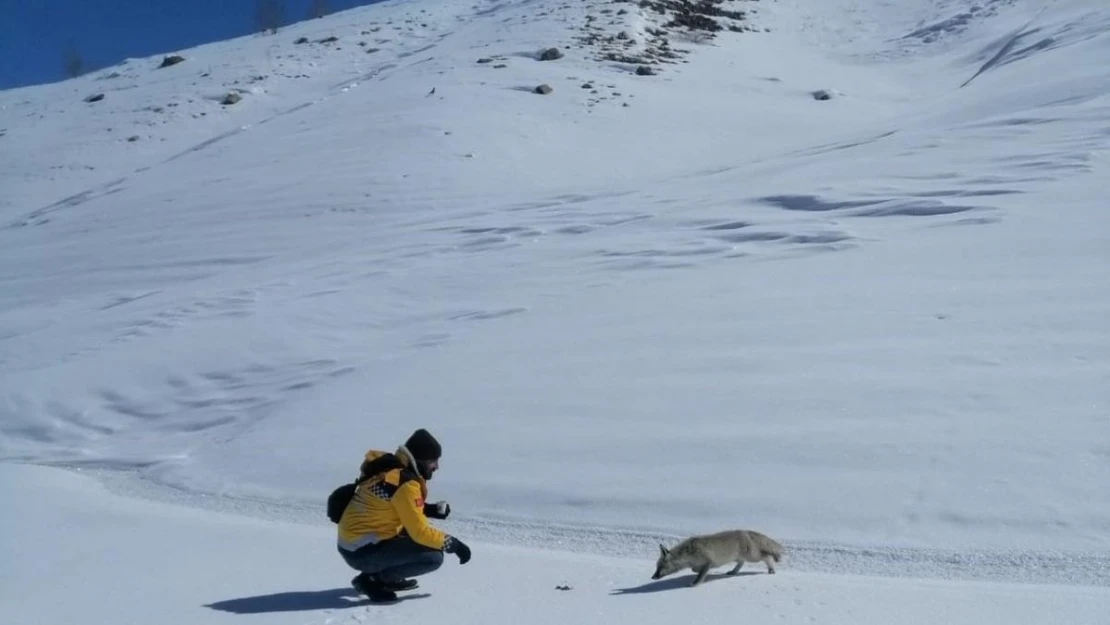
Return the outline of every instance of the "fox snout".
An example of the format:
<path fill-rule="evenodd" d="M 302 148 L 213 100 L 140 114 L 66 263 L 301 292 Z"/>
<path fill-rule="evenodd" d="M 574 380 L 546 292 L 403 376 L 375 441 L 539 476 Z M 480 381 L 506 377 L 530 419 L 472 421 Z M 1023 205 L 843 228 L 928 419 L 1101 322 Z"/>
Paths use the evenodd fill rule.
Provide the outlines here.
<path fill-rule="evenodd" d="M 663 577 L 658 569 L 652 574 L 651 579 L 653 580 L 657 580 L 662 578 Z"/>

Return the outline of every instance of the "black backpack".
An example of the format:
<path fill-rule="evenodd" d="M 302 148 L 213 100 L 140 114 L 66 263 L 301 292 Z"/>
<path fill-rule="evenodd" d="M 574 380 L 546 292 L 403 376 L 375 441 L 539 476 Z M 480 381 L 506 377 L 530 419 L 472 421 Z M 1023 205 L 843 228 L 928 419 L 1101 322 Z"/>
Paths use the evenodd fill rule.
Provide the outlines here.
<path fill-rule="evenodd" d="M 392 454 L 386 454 L 371 462 L 363 464 L 362 470 L 363 476 L 351 483 L 345 484 L 335 489 L 329 496 L 327 500 L 327 516 L 334 523 L 339 523 L 345 510 L 356 492 L 356 487 L 364 481 L 391 469 L 403 467 L 402 463 Z"/>
<path fill-rule="evenodd" d="M 327 500 L 327 513 L 329 520 L 338 525 L 346 508 L 349 504 L 355 493 L 357 485 L 369 477 L 367 476 L 353 482 L 345 484 L 335 489 L 329 496 Z"/>

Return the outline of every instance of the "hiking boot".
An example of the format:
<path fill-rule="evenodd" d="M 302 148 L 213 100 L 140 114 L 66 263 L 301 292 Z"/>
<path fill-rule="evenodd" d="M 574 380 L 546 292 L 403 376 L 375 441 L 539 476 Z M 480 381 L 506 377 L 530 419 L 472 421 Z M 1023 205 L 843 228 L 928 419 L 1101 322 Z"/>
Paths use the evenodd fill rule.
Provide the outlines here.
<path fill-rule="evenodd" d="M 352 586 L 360 593 L 367 596 L 373 602 L 389 602 L 394 601 L 398 598 L 393 591 L 383 585 L 377 580 L 365 574 L 358 574 L 351 581 Z"/>
<path fill-rule="evenodd" d="M 418 581 L 414 579 L 384 580 L 376 577 L 376 581 L 384 588 L 391 591 L 402 591 L 414 589 L 418 586 Z"/>

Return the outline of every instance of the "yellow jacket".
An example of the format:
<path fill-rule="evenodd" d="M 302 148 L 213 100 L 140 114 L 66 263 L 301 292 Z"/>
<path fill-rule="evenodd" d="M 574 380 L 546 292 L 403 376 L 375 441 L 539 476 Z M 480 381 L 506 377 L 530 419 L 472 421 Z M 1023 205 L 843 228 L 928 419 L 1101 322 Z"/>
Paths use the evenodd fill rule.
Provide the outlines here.
<path fill-rule="evenodd" d="M 359 484 L 338 525 L 338 546 L 349 551 L 396 537 L 404 530 L 414 542 L 433 549 L 443 549 L 447 535 L 429 524 L 423 510 L 427 489 L 425 480 L 419 475 L 407 450 L 402 447 L 394 454 L 373 450 L 367 451 L 363 468 L 370 464 L 386 470 Z"/>

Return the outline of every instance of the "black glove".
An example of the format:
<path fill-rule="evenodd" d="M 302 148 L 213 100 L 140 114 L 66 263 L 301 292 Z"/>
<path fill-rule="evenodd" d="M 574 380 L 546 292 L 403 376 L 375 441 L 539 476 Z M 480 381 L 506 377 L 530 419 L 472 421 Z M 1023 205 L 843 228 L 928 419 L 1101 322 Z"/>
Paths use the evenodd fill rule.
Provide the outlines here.
<path fill-rule="evenodd" d="M 446 519 L 450 513 L 450 507 L 448 503 L 444 501 L 424 504 L 423 509 L 424 513 L 428 518 L 441 519 Z"/>
<path fill-rule="evenodd" d="M 458 539 L 450 536 L 448 536 L 445 542 L 444 549 L 445 553 L 450 553 L 457 554 L 460 564 L 465 564 L 471 559 L 471 550 L 467 545 Z"/>

